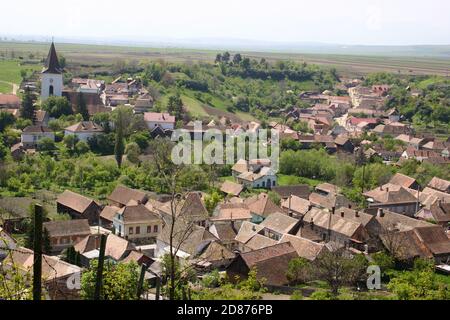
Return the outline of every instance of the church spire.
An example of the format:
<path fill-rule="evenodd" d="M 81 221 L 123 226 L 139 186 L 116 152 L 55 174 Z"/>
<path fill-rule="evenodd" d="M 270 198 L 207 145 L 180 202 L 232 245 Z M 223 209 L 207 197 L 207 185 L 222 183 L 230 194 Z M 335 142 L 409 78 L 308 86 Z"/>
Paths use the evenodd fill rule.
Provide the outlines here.
<path fill-rule="evenodd" d="M 54 44 L 53 40 L 46 60 L 44 69 L 42 73 L 60 74 L 62 73 L 62 69 L 60 66 Z"/>

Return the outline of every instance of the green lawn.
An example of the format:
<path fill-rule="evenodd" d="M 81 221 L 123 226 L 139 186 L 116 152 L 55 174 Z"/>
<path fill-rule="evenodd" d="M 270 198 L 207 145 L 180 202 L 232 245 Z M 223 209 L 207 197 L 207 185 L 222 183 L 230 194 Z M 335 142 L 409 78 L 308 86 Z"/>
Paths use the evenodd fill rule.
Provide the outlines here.
<path fill-rule="evenodd" d="M 279 174 L 278 177 L 278 185 L 281 186 L 286 186 L 302 184 L 306 184 L 310 186 L 311 187 L 315 187 L 319 184 L 323 182 L 323 181 L 305 178 L 303 177 L 294 176 L 290 175 L 285 175 Z"/>

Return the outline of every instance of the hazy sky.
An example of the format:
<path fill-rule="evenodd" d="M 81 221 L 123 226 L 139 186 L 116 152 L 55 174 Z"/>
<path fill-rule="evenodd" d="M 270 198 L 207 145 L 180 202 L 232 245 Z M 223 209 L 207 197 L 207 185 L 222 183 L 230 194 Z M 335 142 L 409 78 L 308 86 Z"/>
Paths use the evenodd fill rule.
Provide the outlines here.
<path fill-rule="evenodd" d="M 1 1 L 0 35 L 37 35 L 61 37 L 100 37 L 126 39 L 130 36 L 143 41 L 155 39 L 159 40 L 205 38 L 222 38 L 293 42 L 318 42 L 348 44 L 450 44 L 450 1 L 444 0 L 270 0 L 130 0 L 78 0 L 74 1 L 38 0 L 24 0 L 20 1 Z"/>

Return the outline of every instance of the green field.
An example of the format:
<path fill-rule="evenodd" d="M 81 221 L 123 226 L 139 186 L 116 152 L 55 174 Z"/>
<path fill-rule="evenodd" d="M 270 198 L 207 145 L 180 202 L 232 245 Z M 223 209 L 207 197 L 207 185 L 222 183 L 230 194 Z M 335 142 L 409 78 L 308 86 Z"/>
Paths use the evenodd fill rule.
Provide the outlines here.
<path fill-rule="evenodd" d="M 335 68 L 342 73 L 349 76 L 356 76 L 378 71 L 384 71 L 406 75 L 411 74 L 434 74 L 446 76 L 450 75 L 450 59 L 441 57 L 401 56 L 397 54 L 390 56 L 388 54 L 380 55 L 315 54 L 264 52 L 242 52 L 247 56 L 258 60 L 264 58 L 269 61 L 288 60 L 318 64 Z M 159 48 L 131 47 L 106 45 L 60 44 L 56 43 L 58 53 L 66 57 L 70 63 L 87 64 L 112 64 L 119 59 L 127 60 L 148 61 L 163 60 L 171 62 L 213 62 L 218 50 L 212 50 L 172 48 Z M 49 43 L 27 42 L 0 42 L 0 54 L 9 56 L 13 52 L 15 57 L 22 57 L 26 58 L 31 54 L 37 59 L 44 59 L 48 51 Z"/>
<path fill-rule="evenodd" d="M 39 65 L 21 65 L 20 60 L 0 60 L 0 93 L 11 93 L 13 90 L 13 83 L 19 86 L 22 80 L 21 75 L 21 70 L 25 70 L 29 73 L 39 70 L 43 67 Z"/>

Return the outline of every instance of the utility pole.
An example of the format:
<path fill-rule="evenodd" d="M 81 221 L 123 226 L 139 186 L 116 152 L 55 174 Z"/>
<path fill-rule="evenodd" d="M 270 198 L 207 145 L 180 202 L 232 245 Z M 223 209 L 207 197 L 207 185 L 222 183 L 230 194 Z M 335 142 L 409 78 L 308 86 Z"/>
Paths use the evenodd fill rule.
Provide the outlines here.
<path fill-rule="evenodd" d="M 42 241 L 43 209 L 41 205 L 34 205 L 34 250 L 33 273 L 33 300 L 41 300 L 42 290 L 41 284 L 42 278 Z"/>
<path fill-rule="evenodd" d="M 97 272 L 95 290 L 94 296 L 94 300 L 100 300 L 101 296 L 101 291 L 103 279 L 103 271 L 105 255 L 105 251 L 107 238 L 107 235 L 103 234 L 101 235 L 100 248 Z"/>

